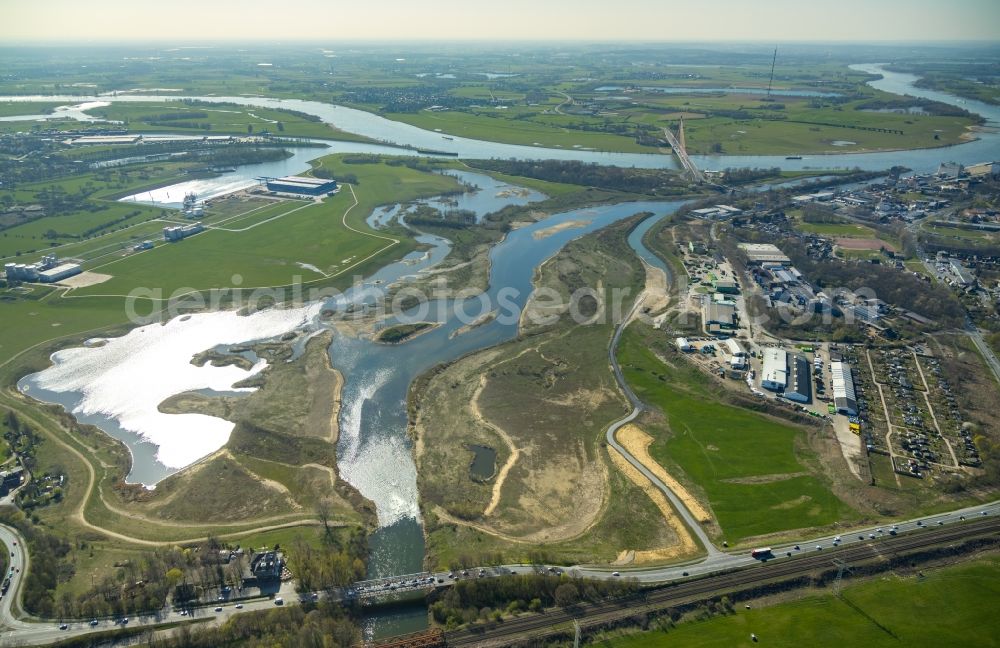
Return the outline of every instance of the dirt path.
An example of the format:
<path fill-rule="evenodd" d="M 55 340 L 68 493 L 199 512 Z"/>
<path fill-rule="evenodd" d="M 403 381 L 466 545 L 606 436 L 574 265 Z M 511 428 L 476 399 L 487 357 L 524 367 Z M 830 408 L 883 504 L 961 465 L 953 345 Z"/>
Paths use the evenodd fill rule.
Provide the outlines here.
<path fill-rule="evenodd" d="M 702 523 L 711 523 L 712 517 L 708 510 L 677 480 L 673 477 L 657 462 L 650 455 L 648 449 L 654 439 L 635 424 L 628 424 L 621 428 L 616 435 L 620 444 L 677 495 L 688 509 Z"/>
<path fill-rule="evenodd" d="M 640 317 L 644 311 L 649 314 L 658 313 L 666 309 L 670 302 L 666 273 L 661 269 L 651 265 L 644 260 L 641 260 L 645 270 L 645 284 L 643 289 L 636 300 L 639 305 L 634 312 L 633 318 Z"/>
<path fill-rule="evenodd" d="M 92 463 L 75 447 L 56 434 L 52 434 L 47 437 L 77 457 L 86 469 L 88 477 L 83 496 L 70 515 L 73 521 L 82 527 L 114 539 L 133 544 L 148 546 L 166 546 L 205 541 L 210 535 L 204 536 L 156 541 L 133 537 L 89 522 L 86 518 L 86 508 L 97 486 L 97 477 Z M 271 518 L 248 522 L 248 528 L 223 534 L 209 534 L 215 537 L 223 538 L 238 537 L 253 533 L 298 526 L 311 526 L 319 523 L 315 520 L 298 519 L 279 523 L 274 523 L 280 520 L 286 519 L 290 516 L 280 516 L 276 518 Z M 230 523 L 222 524 L 187 524 L 159 521 L 147 520 L 113 506 L 106 501 L 102 491 L 97 488 L 97 494 L 101 504 L 110 512 L 123 517 L 145 521 L 162 526 L 188 529 L 201 528 L 208 530 L 212 528 L 239 526 Z M 20 410 L 17 414 L 38 428 L 49 429 L 33 415 Z M 265 526 L 252 527 L 252 524 L 261 524 Z"/>
<path fill-rule="evenodd" d="M 486 384 L 486 378 L 485 374 L 480 377 L 480 381 L 474 393 L 470 403 L 470 410 L 474 418 L 479 422 L 492 430 L 506 443 L 510 450 L 507 460 L 498 472 L 492 491 L 490 501 L 483 513 L 484 517 L 491 515 L 499 504 L 503 485 L 509 472 L 520 457 L 520 451 L 510 436 L 501 428 L 495 425 L 483 416 L 479 407 L 479 399 Z"/>

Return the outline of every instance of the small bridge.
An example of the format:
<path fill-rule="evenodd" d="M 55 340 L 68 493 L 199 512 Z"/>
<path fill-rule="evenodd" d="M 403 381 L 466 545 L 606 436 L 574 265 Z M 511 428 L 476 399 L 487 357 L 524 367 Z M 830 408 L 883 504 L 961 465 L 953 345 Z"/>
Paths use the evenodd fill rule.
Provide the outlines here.
<path fill-rule="evenodd" d="M 395 593 L 430 590 L 451 582 L 438 584 L 436 576 L 428 572 L 359 581 L 350 586 L 345 592 L 346 598 L 355 598 L 363 601 Z"/>

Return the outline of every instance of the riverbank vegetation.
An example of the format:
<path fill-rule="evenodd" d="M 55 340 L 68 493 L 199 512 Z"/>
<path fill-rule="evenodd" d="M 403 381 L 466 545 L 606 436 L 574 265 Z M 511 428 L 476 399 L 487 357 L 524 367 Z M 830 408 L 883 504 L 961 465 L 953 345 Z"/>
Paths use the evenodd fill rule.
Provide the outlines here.
<path fill-rule="evenodd" d="M 603 439 L 605 427 L 627 410 L 607 366 L 606 349 L 613 330 L 611 311 L 626 307 L 645 280 L 643 268 L 627 243 L 627 235 L 642 216 L 637 215 L 571 242 L 538 270 L 534 285 L 555 291 L 566 299 L 580 286 L 596 286 L 600 301 L 584 298 L 574 305 L 583 314 L 597 315 L 602 302 L 609 314 L 591 324 L 577 324 L 565 309 L 548 311 L 541 302 L 527 305 L 518 339 L 473 354 L 424 374 L 411 388 L 410 409 L 429 567 L 457 567 L 500 562 L 611 562 L 620 558 L 633 560 L 636 553 L 653 562 L 683 555 L 681 533 L 640 488 L 616 468 L 607 455 Z M 496 448 L 498 472 L 486 482 L 471 475 L 469 442 Z M 615 289 L 629 290 L 625 306 L 613 302 L 610 296 Z M 539 314 L 552 317 L 547 323 L 531 320 Z"/>

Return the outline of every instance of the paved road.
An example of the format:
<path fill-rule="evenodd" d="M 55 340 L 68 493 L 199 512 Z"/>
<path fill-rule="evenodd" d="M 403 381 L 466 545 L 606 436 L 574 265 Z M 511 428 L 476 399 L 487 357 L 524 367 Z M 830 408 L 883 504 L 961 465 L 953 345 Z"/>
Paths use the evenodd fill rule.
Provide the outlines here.
<path fill-rule="evenodd" d="M 994 375 L 996 381 L 1000 383 L 1000 361 L 992 349 L 984 340 L 981 333 L 967 314 L 965 332 L 977 348 Z M 919 225 L 926 219 L 921 219 L 910 224 L 908 228 L 917 242 L 915 246 L 917 255 L 929 275 L 933 277 L 935 281 L 942 281 L 936 268 L 931 262 L 919 242 Z"/>
<path fill-rule="evenodd" d="M 565 571 L 573 576 L 604 579 L 631 577 L 645 584 L 659 584 L 701 575 L 718 574 L 759 563 L 744 550 L 736 553 L 717 552 L 693 564 L 611 572 L 611 568 L 580 566 L 565 569 L 540 565 L 513 565 L 485 568 L 481 577 L 478 569 L 468 571 L 468 577 L 456 573 L 454 579 L 444 572 L 431 573 L 424 575 L 434 579 L 434 586 L 446 586 L 465 578 L 489 577 L 513 573 L 533 573 L 554 570 Z M 827 536 L 802 542 L 798 545 L 773 546 L 774 561 L 781 563 L 817 555 L 832 548 L 867 544 L 875 547 L 895 534 L 918 534 L 966 520 L 970 521 L 983 517 L 1000 517 L 1000 500 L 989 504 L 911 520 L 894 525 L 886 525 L 845 532 L 840 536 Z M 0 636 L 0 646 L 42 645 L 70 637 L 118 628 L 111 620 L 100 620 L 97 626 L 91 627 L 88 622 L 73 621 L 62 631 L 57 621 L 35 621 L 18 619 L 12 614 L 11 603 L 19 591 L 27 558 L 23 550 L 23 541 L 13 529 L 0 525 L 0 539 L 14 550 L 13 564 L 21 566 L 21 574 L 16 573 L 9 592 L 0 602 L 0 620 L 7 628 Z M 271 599 L 242 602 L 242 610 L 231 603 L 224 604 L 218 613 L 211 607 L 197 608 L 184 617 L 177 611 L 165 609 L 155 614 L 130 619 L 128 626 L 154 629 L 158 626 L 188 619 L 209 619 L 214 623 L 221 623 L 238 613 L 272 609 L 276 605 Z M 287 605 L 295 604 L 299 598 L 290 592 L 292 586 L 287 584 L 281 593 Z M 396 591 L 427 588 L 426 584 L 420 586 L 398 583 Z"/>
<path fill-rule="evenodd" d="M 967 322 L 966 331 L 967 334 L 979 351 L 992 371 L 996 380 L 1000 383 L 1000 362 L 990 346 L 985 342 L 979 330 L 971 320 Z"/>
<path fill-rule="evenodd" d="M 645 406 L 633 391 L 624 378 L 616 356 L 616 352 L 622 333 L 635 314 L 640 304 L 637 300 L 628 314 L 616 328 L 608 350 L 608 357 L 617 383 L 632 405 L 632 410 L 627 416 L 611 424 L 606 431 L 607 442 L 648 479 L 667 497 L 706 550 L 710 561 L 724 554 L 715 546 L 696 518 L 677 495 L 622 446 L 616 441 L 616 433 L 623 426 L 633 421 L 645 410 Z"/>
<path fill-rule="evenodd" d="M 930 531 L 886 538 L 851 547 L 842 547 L 795 560 L 774 560 L 737 571 L 701 578 L 694 578 L 643 593 L 633 597 L 546 611 L 544 615 L 532 615 L 509 619 L 502 623 L 476 624 L 446 634 L 448 646 L 477 646 L 482 648 L 508 645 L 515 640 L 523 641 L 547 636 L 575 621 L 587 625 L 613 621 L 635 613 L 661 609 L 701 600 L 720 593 L 744 591 L 761 582 L 807 575 L 819 569 L 830 570 L 840 560 L 849 565 L 922 549 L 979 537 L 996 537 L 1000 526 L 1000 519 L 994 517 L 974 520 L 950 527 L 935 527 Z"/>
<path fill-rule="evenodd" d="M 689 157 L 686 151 L 677 138 L 669 128 L 663 128 L 665 137 L 681 163 L 682 167 L 687 171 L 695 182 L 704 182 L 704 176 Z"/>

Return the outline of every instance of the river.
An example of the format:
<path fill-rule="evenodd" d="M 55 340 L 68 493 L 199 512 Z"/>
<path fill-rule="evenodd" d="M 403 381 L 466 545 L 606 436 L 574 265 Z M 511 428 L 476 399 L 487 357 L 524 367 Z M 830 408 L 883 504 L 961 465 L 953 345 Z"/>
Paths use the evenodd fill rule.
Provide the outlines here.
<path fill-rule="evenodd" d="M 259 107 L 292 109 L 314 115 L 342 130 L 378 141 L 412 147 L 407 149 L 390 146 L 328 140 L 329 147 L 324 153 L 348 152 L 405 155 L 422 155 L 414 149 L 446 151 L 460 158 L 480 159 L 498 158 L 579 160 L 583 162 L 641 168 L 677 168 L 673 156 L 649 153 L 611 153 L 568 148 L 546 148 L 498 143 L 455 136 L 449 140 L 440 134 L 364 111 L 315 101 L 258 97 L 212 97 L 121 94 L 88 98 L 69 96 L 0 96 L 0 101 L 65 101 L 77 104 L 84 100 L 114 102 L 162 101 L 166 99 L 192 99 L 214 103 L 228 102 Z M 917 76 L 887 71 L 879 64 L 856 64 L 851 69 L 882 75 L 882 79 L 869 83 L 875 88 L 889 92 L 928 98 L 964 108 L 985 117 L 987 129 L 978 131 L 976 140 L 948 147 L 874 153 L 844 153 L 817 155 L 804 155 L 802 159 L 790 160 L 783 156 L 737 156 L 725 155 L 691 156 L 702 170 L 721 170 L 734 167 L 779 167 L 789 170 L 856 167 L 867 170 L 882 170 L 901 164 L 918 172 L 933 172 L 944 159 L 967 164 L 995 160 L 1000 153 L 1000 107 L 963 99 L 945 93 L 917 88 L 913 85 Z"/>
<path fill-rule="evenodd" d="M 380 528 L 371 539 L 370 576 L 420 572 L 424 551 L 414 463 L 407 431 L 406 396 L 413 379 L 434 365 L 511 339 L 517 334 L 517 315 L 530 295 L 533 271 L 572 239 L 644 210 L 653 213 L 629 238 L 632 248 L 653 265 L 664 265 L 642 245 L 641 237 L 656 220 L 675 210 L 680 202 L 639 202 L 566 211 L 513 231 L 491 251 L 490 287 L 485 296 L 486 302 L 510 304 L 509 315 L 451 337 L 482 309 L 480 298 L 431 303 L 431 314 L 439 317 L 442 326 L 396 346 L 379 345 L 362 338 L 335 335 L 330 347 L 331 361 L 344 375 L 338 456 L 341 475 L 376 504 Z M 183 457 L 159 457 L 159 449 L 182 442 L 142 428 L 149 423 L 156 400 L 169 390 L 205 389 L 224 391 L 248 372 L 235 368 L 188 368 L 190 355 L 155 352 L 185 340 L 178 348 L 197 350 L 279 335 L 283 330 L 320 328 L 316 304 L 301 309 L 223 321 L 233 314 L 203 313 L 161 327 L 166 338 L 148 353 L 139 353 L 150 331 L 139 328 L 120 338 L 55 354 L 52 368 L 22 379 L 19 385 L 34 397 L 64 405 L 84 421 L 95 423 L 131 447 L 135 464 L 129 480 L 152 484 L 178 469 Z M 316 102 L 239 97 L 210 97 L 203 100 L 295 109 L 314 114 L 346 131 L 421 148 L 447 149 L 463 157 L 504 157 L 572 159 L 625 166 L 672 167 L 672 156 L 604 153 L 507 145 L 460 138 L 445 140 L 439 135 L 364 112 Z M 899 163 L 923 172 L 933 170 L 942 159 L 975 162 L 998 158 L 997 133 L 981 133 L 981 140 L 949 148 L 887 153 L 818 156 L 812 161 L 769 156 L 696 158 L 703 168 L 738 166 L 825 167 L 838 166 L 882 169 Z M 378 271 L 369 281 L 321 308 L 369 303 L 389 284 L 433 266 L 449 253 L 447 240 L 423 236 L 431 251 L 415 253 Z M 417 155 L 416 151 L 347 142 L 328 142 L 327 150 L 299 149 L 292 159 L 224 175 L 199 188 L 209 195 L 227 183 L 249 182 L 248 174 L 279 175 L 303 171 L 307 159 L 331 152 L 364 152 Z M 456 198 L 458 207 L 476 212 L 478 218 L 515 200 L 521 204 L 542 197 L 476 174 L 464 173 L 462 180 L 488 189 Z M 379 636 L 415 630 L 426 625 L 426 609 L 413 604 L 372 616 L 365 624 L 366 636 Z M 923 97 L 932 93 L 912 88 L 913 77 L 884 72 L 885 78 L 872 84 Z M 997 109 L 949 97 L 949 102 L 982 113 L 994 125 L 1000 123 Z M 535 231 L 571 221 L 576 225 L 536 239 Z M 145 394 L 138 405 L 123 400 L 114 390 Z M 399 211 L 393 209 L 369 216 L 374 227 Z M 109 101 L 149 101 L 151 96 L 101 97 Z M 151 202 L 173 202 L 173 193 L 186 190 L 175 184 L 170 197 L 150 195 Z M 168 388 L 155 387 L 164 375 L 174 376 Z M 221 427 L 214 430 L 213 444 L 227 434 Z M 456 317 L 456 306 L 465 309 L 467 318 Z M 437 200 L 437 207 L 456 206 L 451 202 Z M 250 372 L 261 371 L 260 362 Z"/>

